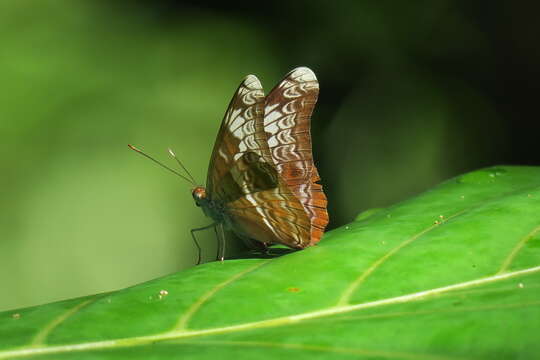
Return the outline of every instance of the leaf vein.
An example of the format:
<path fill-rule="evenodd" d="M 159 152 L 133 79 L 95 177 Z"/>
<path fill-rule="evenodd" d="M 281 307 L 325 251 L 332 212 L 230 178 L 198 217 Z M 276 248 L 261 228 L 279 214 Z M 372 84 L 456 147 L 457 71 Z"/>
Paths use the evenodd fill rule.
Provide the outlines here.
<path fill-rule="evenodd" d="M 399 244 L 377 260 L 370 266 L 357 278 L 347 287 L 337 302 L 337 306 L 341 306 L 348 305 L 353 294 L 373 272 L 381 266 L 385 262 L 403 248 L 425 234 L 451 219 L 463 214 L 466 210 L 465 209 L 445 218 L 417 233 Z"/>
<path fill-rule="evenodd" d="M 54 319 L 46 325 L 45 325 L 43 329 L 38 332 L 31 342 L 31 346 L 36 346 L 43 345 L 46 339 L 51 332 L 62 323 L 82 308 L 88 305 L 96 300 L 98 298 L 93 298 L 91 299 L 85 300 L 73 307 Z"/>
<path fill-rule="evenodd" d="M 500 274 L 505 272 L 510 266 L 515 259 L 518 254 L 527 242 L 535 236 L 540 230 L 540 225 L 539 225 L 526 235 L 522 238 L 520 240 L 512 250 L 505 260 L 503 262 L 499 270 L 496 274 Z"/>
<path fill-rule="evenodd" d="M 228 279 L 220 283 L 205 293 L 190 306 L 184 314 L 180 318 L 174 327 L 172 331 L 181 331 L 187 329 L 187 324 L 199 309 L 213 296 L 222 289 L 246 274 L 251 272 L 257 269 L 270 261 L 270 259 L 258 263 L 234 275 Z"/>

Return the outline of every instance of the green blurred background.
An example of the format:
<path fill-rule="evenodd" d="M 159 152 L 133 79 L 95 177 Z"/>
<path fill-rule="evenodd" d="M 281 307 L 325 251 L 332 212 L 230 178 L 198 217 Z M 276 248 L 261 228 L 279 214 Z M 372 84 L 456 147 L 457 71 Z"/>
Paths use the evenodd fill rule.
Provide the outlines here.
<path fill-rule="evenodd" d="M 268 91 L 288 70 L 301 65 L 312 67 L 321 82 L 320 100 L 313 117 L 314 151 L 329 201 L 330 229 L 345 224 L 365 209 L 387 206 L 425 190 L 443 180 L 469 170 L 495 164 L 539 164 L 537 101 L 540 67 L 538 5 L 498 1 L 474 4 L 468 1 L 370 2 L 365 1 L 221 2 L 128 1 L 28 0 L 0 2 L 0 134 L 1 166 L 0 311 L 121 288 L 193 266 L 197 256 L 188 231 L 209 223 L 192 201 L 189 185 L 131 152 L 126 146 L 129 142 L 168 162 L 166 149 L 171 146 L 199 181 L 205 179 L 210 153 L 221 118 L 236 86 L 247 73 L 257 74 Z M 215 240 L 212 231 L 200 236 L 207 260 L 214 258 Z"/>

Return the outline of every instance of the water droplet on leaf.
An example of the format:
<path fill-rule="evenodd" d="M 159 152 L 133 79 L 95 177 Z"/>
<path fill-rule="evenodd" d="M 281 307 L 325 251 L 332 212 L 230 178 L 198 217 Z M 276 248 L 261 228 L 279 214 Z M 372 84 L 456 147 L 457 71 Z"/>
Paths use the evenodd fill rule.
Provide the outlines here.
<path fill-rule="evenodd" d="M 505 169 L 498 167 L 483 169 L 469 173 L 468 173 L 457 178 L 457 183 L 480 184 L 485 184 L 492 183 L 497 180 L 498 177 L 505 175 L 508 171 Z"/>

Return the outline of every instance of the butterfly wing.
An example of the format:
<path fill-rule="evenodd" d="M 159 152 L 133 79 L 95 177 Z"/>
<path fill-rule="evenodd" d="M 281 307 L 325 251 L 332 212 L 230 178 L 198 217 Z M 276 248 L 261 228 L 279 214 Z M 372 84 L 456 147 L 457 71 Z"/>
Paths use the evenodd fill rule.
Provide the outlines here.
<path fill-rule="evenodd" d="M 304 248 L 310 245 L 310 222 L 305 210 L 294 194 L 289 190 L 284 182 L 280 181 L 277 187 L 254 193 L 247 194 L 233 202 L 227 204 L 227 211 L 240 231 L 239 235 L 249 237 L 265 243 L 281 243 L 294 248 Z"/>
<path fill-rule="evenodd" d="M 237 234 L 263 242 L 285 244 L 289 246 L 302 248 L 308 245 L 310 223 L 302 205 L 279 175 L 270 153 L 264 128 L 263 116 L 264 108 L 264 94 L 259 80 L 254 75 L 248 75 L 240 85 L 232 99 L 219 130 L 209 167 L 207 182 L 207 189 L 210 199 L 221 206 L 221 215 Z"/>
<path fill-rule="evenodd" d="M 280 176 L 285 182 L 290 190 L 298 199 L 307 213 L 310 220 L 310 236 L 309 245 L 313 245 L 319 241 L 329 220 L 326 208 L 327 200 L 321 185 L 316 183 L 320 178 L 313 161 L 310 127 L 310 120 L 319 92 L 319 86 L 316 76 L 309 68 L 301 67 L 293 70 L 270 92 L 265 101 L 264 128 L 267 135 L 270 154 Z"/>
<path fill-rule="evenodd" d="M 207 174 L 207 189 L 212 198 L 225 202 L 230 202 L 256 189 L 257 185 L 264 186 L 272 186 L 273 180 L 266 177 L 258 178 L 259 184 L 255 184 L 251 183 L 248 175 L 238 168 L 238 161 L 246 157 L 250 159 L 255 156 L 261 159 L 262 166 L 272 167 L 272 161 L 266 144 L 256 135 L 260 133 L 260 119 L 263 113 L 264 101 L 264 94 L 259 80 L 254 75 L 248 75 L 239 86 L 232 99 L 226 112 L 217 136 Z M 268 179 L 268 184 L 260 184 Z"/>

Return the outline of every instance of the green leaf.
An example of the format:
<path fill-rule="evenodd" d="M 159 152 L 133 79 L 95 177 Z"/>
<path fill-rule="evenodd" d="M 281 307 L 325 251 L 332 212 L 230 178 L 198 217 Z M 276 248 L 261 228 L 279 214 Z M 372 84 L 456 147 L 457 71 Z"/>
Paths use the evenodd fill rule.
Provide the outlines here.
<path fill-rule="evenodd" d="M 158 359 L 182 358 L 197 359 L 218 358 L 273 359 L 288 355 L 296 358 L 449 359 L 537 358 L 540 354 L 540 181 L 540 167 L 498 167 L 476 171 L 448 181 L 408 201 L 358 217 L 357 221 L 326 234 L 320 245 L 272 259 L 243 259 L 209 263 L 120 291 L 64 301 L 0 314 L 0 358 L 95 359 L 123 358 Z"/>

